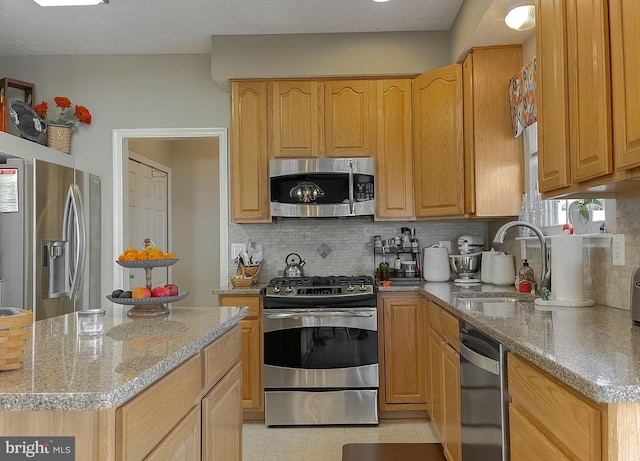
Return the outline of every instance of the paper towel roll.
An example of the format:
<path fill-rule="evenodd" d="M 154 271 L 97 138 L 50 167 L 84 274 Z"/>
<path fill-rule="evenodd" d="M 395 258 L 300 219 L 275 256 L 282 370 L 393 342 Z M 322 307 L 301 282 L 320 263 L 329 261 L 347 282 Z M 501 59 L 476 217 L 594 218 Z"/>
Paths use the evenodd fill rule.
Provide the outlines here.
<path fill-rule="evenodd" d="M 572 302 L 579 302 L 584 300 L 583 279 L 583 239 L 581 235 L 560 235 L 552 237 L 551 258 L 551 299 L 555 301 Z"/>

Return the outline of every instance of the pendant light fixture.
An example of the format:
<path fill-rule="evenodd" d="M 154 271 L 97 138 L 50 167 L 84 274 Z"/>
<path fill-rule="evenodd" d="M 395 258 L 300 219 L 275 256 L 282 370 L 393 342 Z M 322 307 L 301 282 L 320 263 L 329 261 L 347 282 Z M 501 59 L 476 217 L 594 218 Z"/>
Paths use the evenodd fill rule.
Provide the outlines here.
<path fill-rule="evenodd" d="M 81 6 L 96 5 L 105 3 L 109 3 L 109 0 L 34 0 L 37 4 L 44 7 L 55 6 Z"/>
<path fill-rule="evenodd" d="M 508 27 L 514 30 L 521 31 L 531 30 L 535 25 L 535 5 L 523 5 L 510 9 L 505 18 L 505 22 Z"/>

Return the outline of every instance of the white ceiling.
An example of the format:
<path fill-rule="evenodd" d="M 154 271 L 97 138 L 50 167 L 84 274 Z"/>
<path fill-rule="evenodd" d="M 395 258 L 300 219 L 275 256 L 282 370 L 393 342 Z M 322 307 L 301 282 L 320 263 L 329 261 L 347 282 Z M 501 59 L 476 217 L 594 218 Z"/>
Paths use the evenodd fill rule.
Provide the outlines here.
<path fill-rule="evenodd" d="M 386 3 L 376 3 L 370 0 L 110 0 L 109 4 L 87 7 L 41 7 L 31 0 L 0 0 L 0 56 L 114 54 L 181 54 L 210 53 L 210 36 L 216 35 L 322 33 L 403 31 L 449 30 L 464 0 L 391 0 Z M 505 3 L 513 3 L 519 0 L 493 0 L 501 15 Z M 503 43 L 520 43 L 523 35 L 516 35 L 516 39 L 508 38 Z M 505 29 L 501 18 L 497 19 L 499 29 Z M 500 36 L 500 31 L 489 31 L 495 36 Z"/>

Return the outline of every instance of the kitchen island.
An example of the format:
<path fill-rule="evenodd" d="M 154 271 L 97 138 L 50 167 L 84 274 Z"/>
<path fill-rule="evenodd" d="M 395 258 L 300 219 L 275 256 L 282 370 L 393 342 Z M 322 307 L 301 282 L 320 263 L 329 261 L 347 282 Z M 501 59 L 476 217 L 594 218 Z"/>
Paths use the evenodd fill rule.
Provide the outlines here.
<path fill-rule="evenodd" d="M 173 308 L 166 318 L 134 319 L 127 318 L 126 309 L 116 307 L 106 310 L 103 335 L 79 336 L 75 313 L 35 322 L 21 370 L 0 372 L 0 433 L 4 436 L 74 436 L 76 459 L 99 460 L 170 459 L 212 459 L 214 450 L 227 449 L 222 459 L 241 460 L 241 404 L 240 321 L 248 312 L 247 307 Z M 225 431 L 215 430 L 226 425 Z"/>

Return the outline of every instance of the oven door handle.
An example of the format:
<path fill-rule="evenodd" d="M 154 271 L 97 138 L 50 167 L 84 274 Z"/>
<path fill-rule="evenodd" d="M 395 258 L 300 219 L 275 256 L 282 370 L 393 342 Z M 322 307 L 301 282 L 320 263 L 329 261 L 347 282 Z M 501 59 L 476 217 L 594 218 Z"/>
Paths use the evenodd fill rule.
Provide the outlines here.
<path fill-rule="evenodd" d="M 284 319 L 291 318 L 314 317 L 332 317 L 330 316 L 339 317 L 364 318 L 369 318 L 373 317 L 373 313 L 367 312 L 354 312 L 332 311 L 321 310 L 323 311 L 288 312 L 280 313 L 271 314 L 273 313 L 265 313 L 265 318 L 270 319 Z"/>

